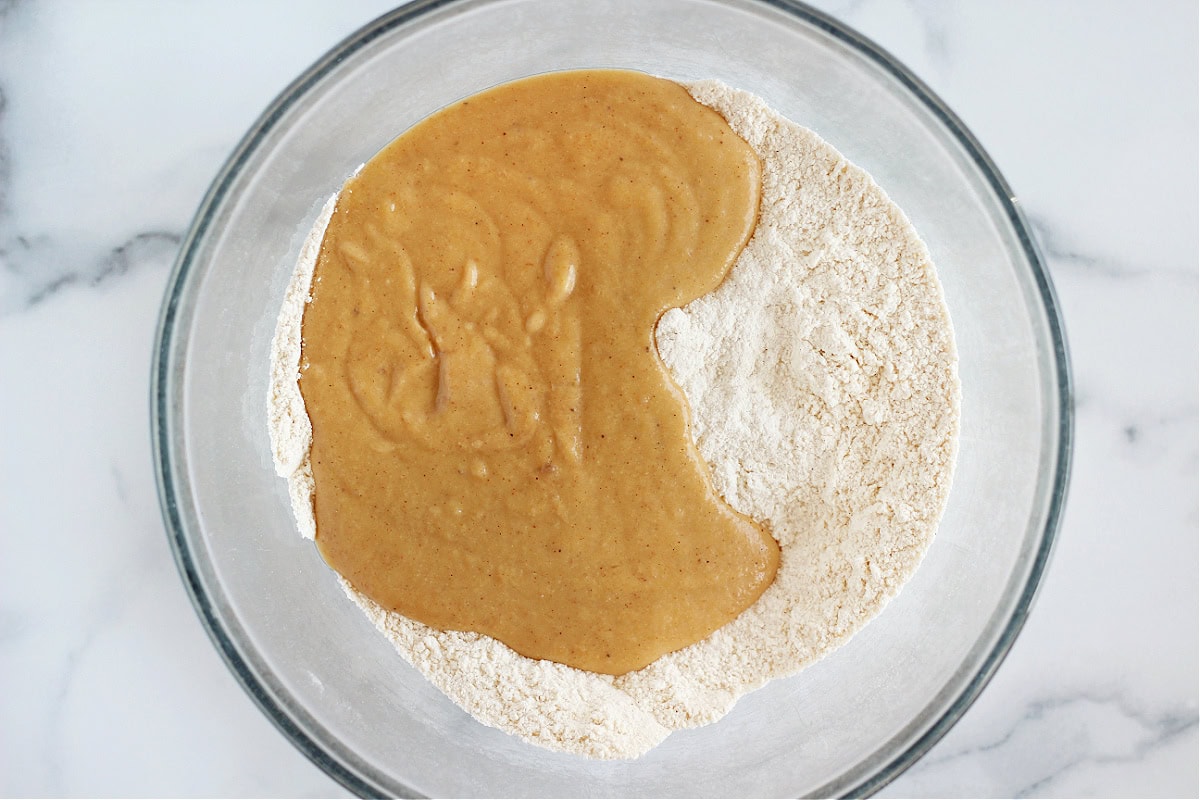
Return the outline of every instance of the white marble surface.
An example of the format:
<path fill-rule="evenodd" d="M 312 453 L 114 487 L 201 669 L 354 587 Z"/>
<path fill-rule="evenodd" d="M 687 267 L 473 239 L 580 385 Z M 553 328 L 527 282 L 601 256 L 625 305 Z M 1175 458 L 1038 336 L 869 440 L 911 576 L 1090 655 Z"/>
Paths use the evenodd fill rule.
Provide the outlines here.
<path fill-rule="evenodd" d="M 0 595 L 0 795 L 342 795 L 342 789 L 302 757 L 246 698 L 205 636 L 175 571 L 156 500 L 148 428 L 149 363 L 158 304 L 181 236 L 215 171 L 257 114 L 290 79 L 338 40 L 385 9 L 387 2 L 0 2 Z M 818 4 L 895 53 L 955 109 L 999 164 L 1033 219 L 1062 301 L 1078 385 L 1076 466 L 1060 542 L 1033 615 L 998 675 L 965 717 L 923 760 L 884 791 L 889 796 L 1197 795 L 1197 768 L 1197 10 L 1194 2 L 894 2 L 890 0 L 825 0 Z"/>

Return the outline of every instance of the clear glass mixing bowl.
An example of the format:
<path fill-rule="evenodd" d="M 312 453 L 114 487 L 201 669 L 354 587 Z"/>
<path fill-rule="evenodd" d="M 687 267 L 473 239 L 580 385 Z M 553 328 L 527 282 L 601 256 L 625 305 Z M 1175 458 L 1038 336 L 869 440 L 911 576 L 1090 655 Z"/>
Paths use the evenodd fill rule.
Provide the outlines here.
<path fill-rule="evenodd" d="M 153 377 L 152 418 L 163 511 L 184 581 L 217 647 L 248 692 L 297 747 L 351 790 L 364 794 L 497 795 L 836 795 L 874 792 L 919 757 L 959 718 L 996 669 L 1022 624 L 1047 561 L 1063 502 L 1070 454 L 1071 398 L 1068 361 L 1052 288 L 1012 194 L 982 149 L 949 110 L 892 57 L 830 18 L 787 0 L 596 0 L 572 4 L 555 0 L 428 0 L 403 7 L 363 28 L 299 77 L 250 130 L 216 179 L 185 240 L 163 306 Z M 716 725 L 678 733 L 639 761 L 596 762 L 537 749 L 473 721 L 401 660 L 340 589 L 311 544 L 296 534 L 283 481 L 273 473 L 265 415 L 270 338 L 293 262 L 320 205 L 355 168 L 410 125 L 450 102 L 503 81 L 550 70 L 585 67 L 627 67 L 678 79 L 716 78 L 759 95 L 787 116 L 814 130 L 872 175 L 914 222 L 937 263 L 956 330 L 963 390 L 961 450 L 948 510 L 924 564 L 896 600 L 845 647 L 791 679 L 777 681 L 741 700 L 730 715 Z"/>

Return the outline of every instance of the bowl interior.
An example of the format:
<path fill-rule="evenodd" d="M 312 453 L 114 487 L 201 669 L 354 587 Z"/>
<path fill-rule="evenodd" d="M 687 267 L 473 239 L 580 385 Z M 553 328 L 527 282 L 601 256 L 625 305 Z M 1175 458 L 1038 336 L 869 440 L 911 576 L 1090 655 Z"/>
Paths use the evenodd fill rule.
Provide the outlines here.
<path fill-rule="evenodd" d="M 470 1 L 411 5 L 363 30 L 294 84 L 248 136 L 215 186 L 182 255 L 165 307 L 155 398 L 163 500 L 182 568 L 204 620 L 241 681 L 301 748 L 357 792 L 446 795 L 824 795 L 877 789 L 937 739 L 974 697 L 1018 629 L 1049 547 L 1065 474 L 1067 377 L 1052 295 L 1004 187 L 969 137 L 900 71 L 850 34 L 804 8 L 734 0 L 611 0 L 567 5 L 554 0 Z M 277 313 L 300 245 L 320 206 L 353 170 L 404 129 L 447 103 L 501 82 L 550 70 L 584 67 L 627 67 L 677 79 L 716 78 L 760 95 L 783 114 L 812 129 L 871 174 L 912 220 L 934 256 L 955 327 L 963 391 L 961 445 L 949 507 L 926 560 L 899 597 L 846 646 L 796 677 L 775 682 L 743 699 L 728 717 L 712 726 L 676 734 L 635 762 L 596 762 L 542 751 L 474 722 L 405 663 L 344 595 L 312 545 L 297 535 L 282 481 L 272 469 L 265 411 L 270 342 Z"/>

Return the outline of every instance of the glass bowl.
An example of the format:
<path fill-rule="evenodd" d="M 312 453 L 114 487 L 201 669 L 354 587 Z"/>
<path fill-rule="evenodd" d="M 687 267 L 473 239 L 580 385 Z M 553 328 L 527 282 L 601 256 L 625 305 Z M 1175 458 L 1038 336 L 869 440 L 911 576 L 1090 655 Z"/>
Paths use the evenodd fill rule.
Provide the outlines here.
<path fill-rule="evenodd" d="M 994 672 L 1021 627 L 1046 564 L 1063 504 L 1070 455 L 1071 391 L 1065 344 L 1050 281 L 1011 191 L 970 133 L 927 88 L 881 49 L 825 15 L 785 0 L 602 0 L 570 4 L 554 0 L 429 0 L 408 5 L 373 22 L 335 48 L 289 86 L 246 135 L 213 183 L 184 242 L 162 308 L 153 375 L 152 423 L 163 512 L 182 576 L 198 612 L 229 667 L 261 708 L 306 755 L 351 790 L 366 795 L 833 795 L 873 793 L 914 762 L 960 717 Z M 897 599 L 845 646 L 809 669 L 750 694 L 717 724 L 676 734 L 635 762 L 599 762 L 540 750 L 474 721 L 409 667 L 344 594 L 312 545 L 297 534 L 283 482 L 273 472 L 265 414 L 270 339 L 298 250 L 322 203 L 354 169 L 407 127 L 450 102 L 506 80 L 552 70 L 585 67 L 631 68 L 678 79 L 714 78 L 760 95 L 786 116 L 814 130 L 874 177 L 910 218 L 933 254 L 955 326 L 963 391 L 960 454 L 947 512 L 925 561 Z"/>

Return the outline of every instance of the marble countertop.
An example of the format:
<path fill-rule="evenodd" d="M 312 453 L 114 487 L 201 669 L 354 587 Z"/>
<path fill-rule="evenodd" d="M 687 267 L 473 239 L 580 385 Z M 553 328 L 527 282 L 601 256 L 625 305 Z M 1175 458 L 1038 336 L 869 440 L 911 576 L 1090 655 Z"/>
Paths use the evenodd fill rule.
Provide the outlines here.
<path fill-rule="evenodd" d="M 156 498 L 148 425 L 149 364 L 159 303 L 177 247 L 203 194 L 230 150 L 268 102 L 310 62 L 389 5 L 381 0 L 346 2 L 93 3 L 0 1 L 0 620 L 0 671 L 7 683 L 0 709 L 0 795 L 183 795 L 342 796 L 345 791 L 295 750 L 244 694 L 208 640 L 176 574 Z M 887 796 L 1197 795 L 1198 787 L 1197 184 L 1197 10 L 1194 2 L 820 0 L 817 5 L 872 38 L 905 62 L 959 114 L 1007 176 L 1033 222 L 1062 303 L 1078 388 L 1074 472 L 1060 542 L 1032 615 L 1006 662 L 974 706 L 931 752 L 884 791 Z"/>

